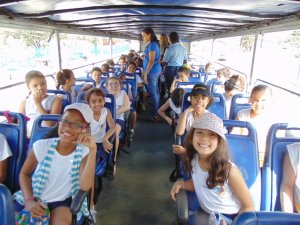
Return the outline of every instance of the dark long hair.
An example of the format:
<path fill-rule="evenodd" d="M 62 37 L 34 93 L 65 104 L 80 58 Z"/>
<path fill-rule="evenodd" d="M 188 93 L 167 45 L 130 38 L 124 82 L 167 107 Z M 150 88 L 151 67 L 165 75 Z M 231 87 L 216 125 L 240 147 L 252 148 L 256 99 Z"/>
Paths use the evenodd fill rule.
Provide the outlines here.
<path fill-rule="evenodd" d="M 65 85 L 66 84 L 66 80 L 71 78 L 72 74 L 73 76 L 73 71 L 69 69 L 63 69 L 59 71 L 56 74 L 57 83 L 56 85 L 56 89 L 60 89 L 58 88 L 62 85 Z"/>
<path fill-rule="evenodd" d="M 229 153 L 226 141 L 219 136 L 218 137 L 218 145 L 216 149 L 211 155 L 208 160 L 209 160 L 208 178 L 207 178 L 206 182 L 207 186 L 211 189 L 219 185 L 223 186 L 225 182 L 228 178 L 229 172 L 231 168 L 231 165 L 229 161 Z M 192 173 L 192 167 L 191 162 L 197 153 L 198 154 L 193 145 L 193 138 L 195 130 L 195 128 L 191 128 L 186 138 L 185 139 L 183 146 L 187 149 L 187 153 L 185 156 L 185 164 L 186 172 Z"/>
<path fill-rule="evenodd" d="M 154 41 L 158 43 L 159 45 L 159 42 L 152 28 L 149 27 L 145 28 L 143 29 L 145 30 L 141 31 L 147 34 L 150 34 L 151 36 L 151 41 L 150 42 Z"/>

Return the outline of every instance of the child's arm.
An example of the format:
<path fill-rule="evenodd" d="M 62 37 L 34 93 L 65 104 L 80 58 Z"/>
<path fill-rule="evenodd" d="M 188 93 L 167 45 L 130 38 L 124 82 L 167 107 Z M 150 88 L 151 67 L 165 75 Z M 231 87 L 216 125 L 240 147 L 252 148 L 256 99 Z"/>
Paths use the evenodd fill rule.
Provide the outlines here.
<path fill-rule="evenodd" d="M 8 161 L 9 160 L 5 159 L 1 161 L 0 162 L 0 183 L 3 183 L 5 180 L 7 175 L 7 171 Z"/>
<path fill-rule="evenodd" d="M 181 115 L 178 121 L 178 123 L 176 127 L 176 134 L 180 136 L 184 134 L 186 126 L 187 121 L 187 117 L 190 112 L 194 111 L 193 107 L 191 106 L 187 108 Z"/>
<path fill-rule="evenodd" d="M 189 180 L 183 181 L 185 180 L 176 181 L 171 190 L 171 193 L 170 193 L 173 200 L 176 201 L 176 195 L 180 190 L 180 189 L 188 191 L 194 192 L 195 190 L 193 182 L 193 180 L 191 179 Z"/>
<path fill-rule="evenodd" d="M 87 191 L 91 189 L 94 184 L 95 166 L 97 147 L 97 146 L 91 134 L 84 132 L 80 134 L 76 143 L 78 143 L 87 146 L 89 149 L 89 153 L 82 161 L 80 169 L 80 189 L 84 191 Z"/>
<path fill-rule="evenodd" d="M 185 154 L 186 152 L 186 148 L 180 145 L 175 145 L 177 144 L 173 145 L 172 144 L 173 153 L 176 154 Z"/>
<path fill-rule="evenodd" d="M 34 198 L 32 188 L 32 182 L 31 178 L 32 174 L 36 167 L 38 163 L 33 150 L 31 150 L 26 160 L 25 161 L 23 166 L 20 172 L 19 179 L 20 186 L 24 197 L 25 206 L 26 210 L 30 211 L 33 217 L 40 217 L 44 215 L 45 214 L 45 210 L 41 204 L 41 203 L 35 201 Z"/>
<path fill-rule="evenodd" d="M 296 177 L 295 173 L 292 167 L 289 155 L 286 153 L 283 164 L 283 173 L 281 187 L 280 191 L 280 195 L 282 210 L 285 212 L 293 213 L 294 212 L 293 208 L 294 202 L 293 197 L 293 193 Z"/>
<path fill-rule="evenodd" d="M 170 104 L 168 99 L 163 105 L 159 108 L 158 113 L 171 127 L 172 123 L 172 119 L 166 115 L 165 111 L 169 108 L 170 108 Z"/>
<path fill-rule="evenodd" d="M 109 110 L 107 110 L 107 116 L 106 120 L 108 124 L 109 128 L 109 129 L 106 133 L 103 139 L 103 147 L 106 152 L 108 152 L 112 149 L 113 145 L 113 144 L 109 142 L 109 138 L 114 134 L 116 130 L 115 123 Z"/>
<path fill-rule="evenodd" d="M 25 108 L 26 104 L 26 100 L 23 100 L 20 104 L 18 110 L 18 112 L 24 114 L 22 115 L 26 115 Z"/>
<path fill-rule="evenodd" d="M 125 112 L 129 110 L 130 110 L 130 102 L 127 94 L 125 93 L 124 95 L 123 106 L 118 109 L 116 113 L 116 114 L 120 114 Z"/>
<path fill-rule="evenodd" d="M 241 206 L 239 213 L 249 211 L 254 211 L 254 208 L 252 199 L 248 188 L 240 172 L 236 167 L 232 166 L 229 173 L 228 182 L 233 192 L 239 201 Z"/>

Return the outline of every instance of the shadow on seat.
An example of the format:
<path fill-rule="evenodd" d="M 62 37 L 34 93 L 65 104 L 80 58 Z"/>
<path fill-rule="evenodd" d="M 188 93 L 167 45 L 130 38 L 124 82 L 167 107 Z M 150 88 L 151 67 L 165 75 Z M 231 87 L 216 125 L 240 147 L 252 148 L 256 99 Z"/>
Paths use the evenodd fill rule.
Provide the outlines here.
<path fill-rule="evenodd" d="M 5 185 L 1 184 L 0 185 L 0 209 L 1 221 L 1 225 L 13 225 L 15 224 L 15 220 L 14 207 L 11 193 L 7 187 Z"/>

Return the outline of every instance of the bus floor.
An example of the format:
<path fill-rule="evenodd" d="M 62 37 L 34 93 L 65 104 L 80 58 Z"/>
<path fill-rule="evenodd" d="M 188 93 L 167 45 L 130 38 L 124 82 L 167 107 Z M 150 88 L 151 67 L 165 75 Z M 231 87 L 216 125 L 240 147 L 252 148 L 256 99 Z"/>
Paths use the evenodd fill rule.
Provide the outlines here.
<path fill-rule="evenodd" d="M 100 195 L 96 206 L 97 216 L 97 225 L 157 225 L 164 224 L 168 225 L 175 224 L 176 218 L 176 210 L 175 203 L 170 196 L 170 191 L 173 184 L 169 180 L 169 176 L 174 167 L 175 162 L 171 147 L 173 143 L 173 137 L 170 127 L 164 122 L 146 122 L 144 116 L 139 114 L 134 137 L 130 147 L 125 147 L 130 153 L 128 154 L 123 151 L 120 152 L 118 157 L 116 175 L 113 181 L 108 181 L 108 178 L 103 178 L 103 189 Z"/>

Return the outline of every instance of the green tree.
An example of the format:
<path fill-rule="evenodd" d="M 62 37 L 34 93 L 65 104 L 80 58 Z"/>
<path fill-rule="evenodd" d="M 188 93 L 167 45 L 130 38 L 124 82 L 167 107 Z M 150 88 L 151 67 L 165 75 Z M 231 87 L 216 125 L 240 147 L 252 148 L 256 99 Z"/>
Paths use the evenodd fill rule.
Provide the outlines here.
<path fill-rule="evenodd" d="M 241 48 L 243 52 L 250 52 L 254 46 L 255 36 L 253 35 L 245 35 L 241 37 L 240 42 L 240 48 Z"/>

